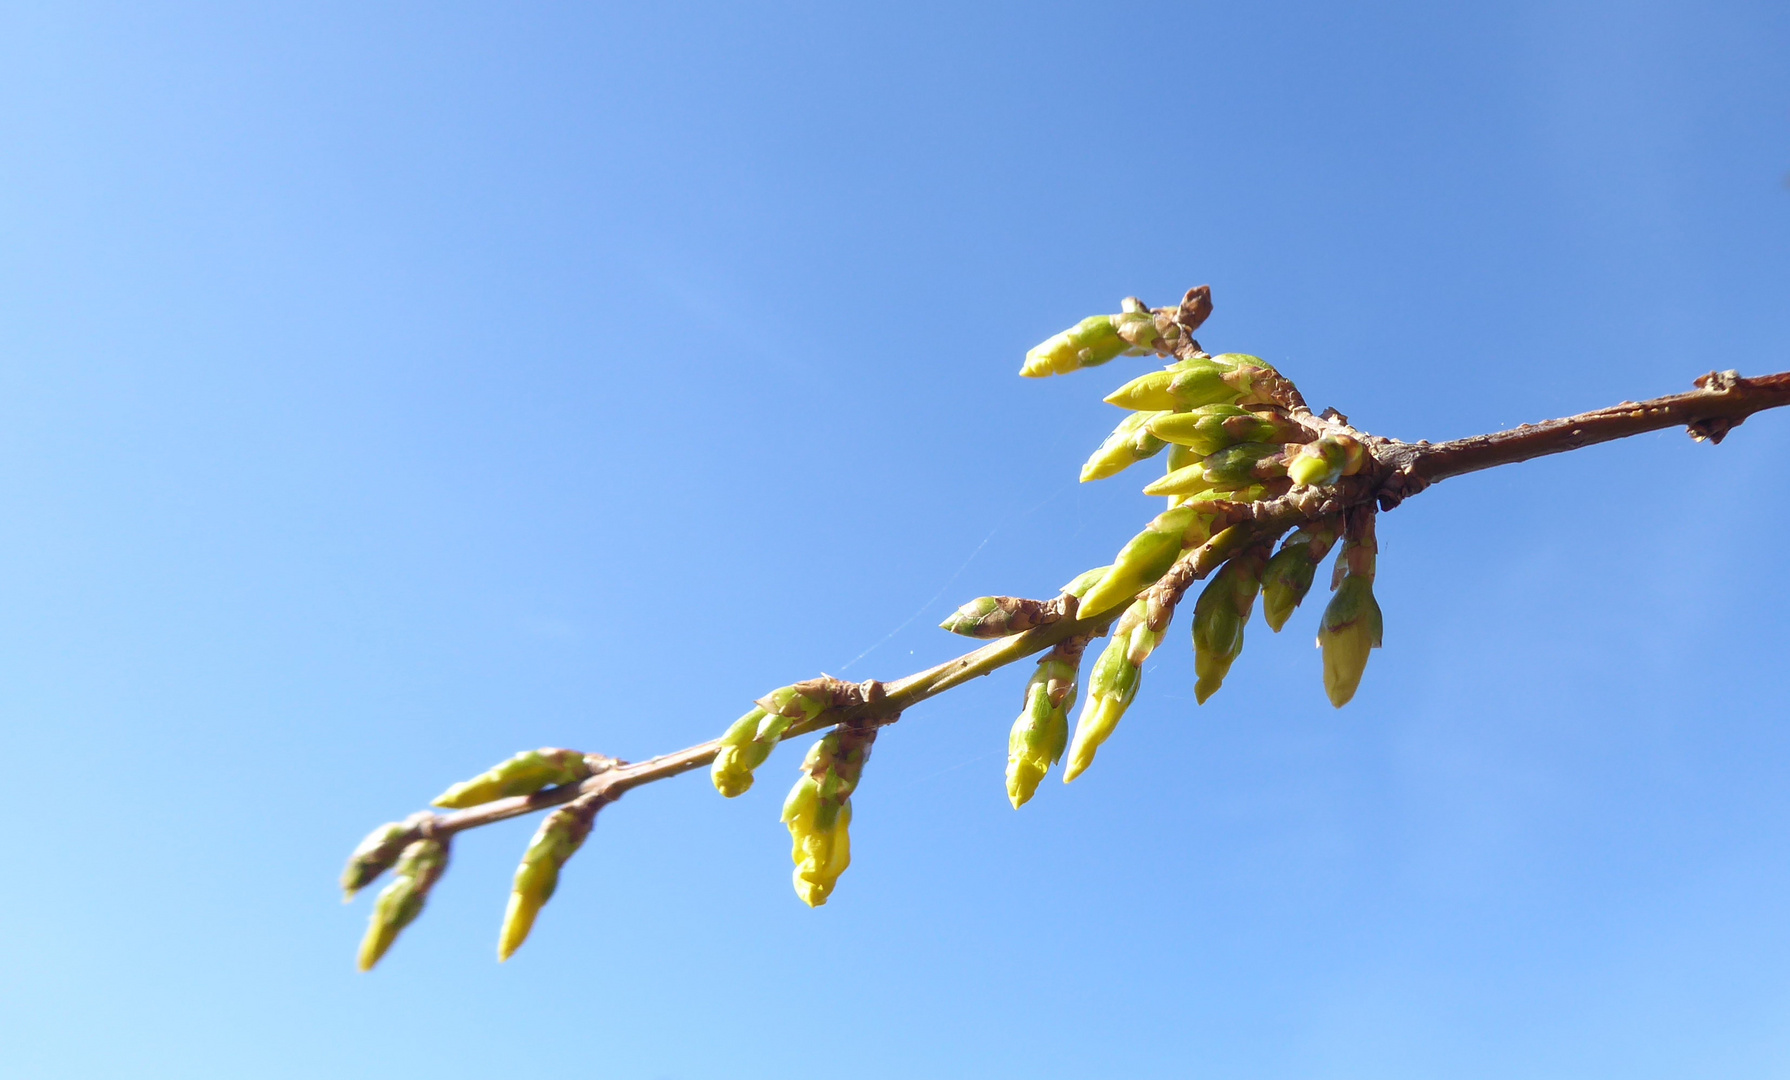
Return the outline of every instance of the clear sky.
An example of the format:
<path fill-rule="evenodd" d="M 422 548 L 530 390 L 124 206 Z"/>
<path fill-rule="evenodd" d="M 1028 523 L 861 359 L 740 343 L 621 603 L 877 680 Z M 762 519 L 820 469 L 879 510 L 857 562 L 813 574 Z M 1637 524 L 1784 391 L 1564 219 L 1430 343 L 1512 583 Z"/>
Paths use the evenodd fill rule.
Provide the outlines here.
<path fill-rule="evenodd" d="M 1025 672 L 1009 670 L 913 711 L 881 739 L 856 799 L 855 863 L 824 910 L 796 902 L 778 809 L 800 749 L 781 750 L 748 796 L 724 803 L 699 774 L 636 792 L 605 813 L 522 952 L 497 966 L 495 932 L 529 821 L 467 835 L 426 913 L 371 976 L 352 967 L 368 901 L 341 906 L 334 877 L 361 834 L 518 749 L 557 744 L 639 759 L 714 736 L 763 691 L 820 672 L 890 679 L 960 650 L 934 623 L 978 593 L 1043 594 L 1109 555 L 1158 508 L 1130 477 L 1078 487 L 1075 470 L 1120 414 L 1098 399 L 1149 360 L 1039 383 L 1015 377 L 1026 347 L 1133 292 L 1156 304 L 1210 282 L 1209 349 L 1257 352 L 1369 431 L 1439 440 L 1679 389 L 1710 368 L 1790 368 L 1790 8 L 1781 3 L 1246 4 L 89 4 L 0 6 L 0 857 L 0 1073 L 8 1077 L 1080 1077 L 1780 1077 L 1790 1071 L 1789 414 L 1757 417 L 1715 448 L 1670 432 L 1445 483 L 1380 521 L 1386 641 L 1349 709 L 1324 701 L 1310 604 L 1279 637 L 1257 622 L 1222 693 L 1196 708 L 1184 617 L 1147 668 L 1143 695 L 1088 775 L 1013 812 L 1001 776 Z"/>

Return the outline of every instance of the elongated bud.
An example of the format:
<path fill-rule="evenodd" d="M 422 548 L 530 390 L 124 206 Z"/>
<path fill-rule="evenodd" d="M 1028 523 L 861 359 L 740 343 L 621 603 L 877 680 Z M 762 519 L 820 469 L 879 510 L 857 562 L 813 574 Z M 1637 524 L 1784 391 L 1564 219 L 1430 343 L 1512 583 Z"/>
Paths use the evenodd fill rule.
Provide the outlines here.
<path fill-rule="evenodd" d="M 1139 599 L 1114 625 L 1110 640 L 1097 659 L 1090 678 L 1087 697 L 1077 723 L 1065 766 L 1064 783 L 1071 782 L 1091 765 L 1098 749 L 1110 736 L 1137 694 L 1141 681 L 1142 663 L 1161 636 L 1146 629 L 1146 603 Z"/>
<path fill-rule="evenodd" d="M 1001 596 L 982 597 L 965 604 L 940 624 L 941 628 L 953 633 L 974 638 L 994 638 L 1008 636 L 1058 621 L 1064 614 L 1062 607 L 1047 601 Z"/>
<path fill-rule="evenodd" d="M 1200 458 L 1239 443 L 1281 443 L 1306 441 L 1310 437 L 1303 427 L 1276 410 L 1260 408 L 1254 411 L 1231 405 L 1209 405 L 1189 411 L 1145 414 L 1154 417 L 1146 424 L 1150 433 L 1170 443 L 1190 447 Z"/>
<path fill-rule="evenodd" d="M 1265 620 L 1274 632 L 1279 632 L 1302 601 L 1312 585 L 1317 566 L 1329 552 L 1336 539 L 1339 527 L 1336 518 L 1328 518 L 1301 528 L 1288 537 L 1280 549 L 1268 562 L 1263 572 L 1261 593 Z"/>
<path fill-rule="evenodd" d="M 1178 469 L 1146 486 L 1143 492 L 1150 495 L 1188 495 L 1207 490 L 1225 491 L 1246 487 L 1285 475 L 1284 448 L 1282 444 L 1240 443 L 1212 453 L 1195 464 Z"/>
<path fill-rule="evenodd" d="M 850 861 L 849 825 L 852 814 L 850 796 L 857 786 L 877 729 L 840 726 L 815 743 L 803 762 L 803 774 L 785 800 L 782 817 L 792 839 L 793 883 L 797 896 L 812 908 L 824 904 Z"/>
<path fill-rule="evenodd" d="M 1065 642 L 1040 661 L 1026 688 L 1024 708 L 1010 731 L 1006 784 L 1011 804 L 1017 809 L 1031 798 L 1050 767 L 1060 759 L 1068 740 L 1068 711 L 1073 707 L 1077 694 L 1078 666 L 1083 645 L 1078 643 L 1069 648 Z"/>
<path fill-rule="evenodd" d="M 1152 412 L 1137 412 L 1127 415 L 1081 468 L 1080 478 L 1083 483 L 1112 476 L 1137 462 L 1155 455 L 1167 444 L 1151 432 L 1148 425 L 1153 418 L 1168 414 Z"/>
<path fill-rule="evenodd" d="M 371 831 L 351 853 L 340 879 L 345 903 L 352 899 L 356 893 L 376 879 L 396 862 L 405 847 L 417 837 L 417 830 L 421 823 L 434 817 L 429 812 L 423 811 L 412 815 L 401 822 L 386 823 Z"/>
<path fill-rule="evenodd" d="M 500 798 L 532 794 L 547 787 L 577 782 L 591 776 L 592 770 L 583 752 L 568 749 L 543 748 L 519 753 L 473 779 L 455 784 L 433 800 L 433 805 L 448 808 L 463 808 L 479 805 Z"/>
<path fill-rule="evenodd" d="M 1080 617 L 1097 615 L 1133 598 L 1139 591 L 1153 583 L 1167 571 L 1184 548 L 1202 543 L 1208 538 L 1212 515 L 1190 505 L 1164 511 L 1121 549 L 1109 571 L 1080 598 Z"/>
<path fill-rule="evenodd" d="M 1341 477 L 1356 474 L 1365 462 L 1365 449 L 1358 441 L 1345 435 L 1327 434 L 1314 441 L 1288 449 L 1286 474 L 1297 483 L 1314 486 L 1326 486 L 1336 483 Z"/>
<path fill-rule="evenodd" d="M 1235 353 L 1216 357 L 1196 357 L 1181 361 L 1164 370 L 1140 376 L 1116 390 L 1105 399 L 1108 403 L 1134 410 L 1183 410 L 1217 404 L 1276 404 L 1275 391 L 1286 382 L 1275 371 L 1257 358 Z"/>
<path fill-rule="evenodd" d="M 793 720 L 787 717 L 769 714 L 761 707 L 755 707 L 732 724 L 719 740 L 721 745 L 711 766 L 711 780 L 718 792 L 728 798 L 735 797 L 750 789 L 754 781 L 754 770 L 768 758 Z"/>
<path fill-rule="evenodd" d="M 498 959 L 505 962 L 529 936 L 539 912 L 556 891 L 561 869 L 589 836 L 596 813 L 607 800 L 587 795 L 549 814 L 537 829 L 516 870 L 499 937 Z"/>
<path fill-rule="evenodd" d="M 1221 687 L 1231 665 L 1242 650 L 1245 628 L 1260 586 L 1260 576 L 1267 558 L 1267 546 L 1258 545 L 1245 550 L 1230 560 L 1214 575 L 1196 602 L 1192 630 L 1197 680 L 1195 690 L 1196 701 L 1201 705 Z"/>
<path fill-rule="evenodd" d="M 1072 328 L 1054 335 L 1028 352 L 1021 373 L 1024 377 L 1041 377 L 1062 374 L 1107 363 L 1121 354 L 1142 355 L 1152 350 L 1135 346 L 1119 334 L 1114 320 L 1125 316 L 1097 315 L 1085 319 Z"/>
<path fill-rule="evenodd" d="M 1111 565 L 1095 568 L 1085 571 L 1062 587 L 1061 592 L 1079 599 L 1085 596 L 1111 569 Z"/>
<path fill-rule="evenodd" d="M 431 838 L 414 840 L 405 847 L 395 866 L 393 879 L 376 897 L 358 956 L 359 971 L 369 971 L 387 951 L 403 929 L 416 919 L 423 909 L 430 891 L 446 869 L 449 851 L 446 841 Z"/>
<path fill-rule="evenodd" d="M 1325 610 L 1316 642 L 1323 652 L 1324 682 L 1327 695 L 1333 706 L 1340 708 L 1351 700 L 1358 688 L 1372 649 L 1381 647 L 1383 632 L 1382 613 L 1373 594 L 1371 578 L 1351 574 L 1346 576 Z"/>
<path fill-rule="evenodd" d="M 1372 507 L 1355 507 L 1345 515 L 1345 542 L 1338 556 L 1332 584 L 1335 594 L 1325 611 L 1316 642 L 1323 652 L 1325 690 L 1334 707 L 1340 708 L 1352 699 L 1358 687 L 1372 649 L 1382 646 L 1383 616 L 1372 591 L 1377 559 L 1375 516 Z"/>

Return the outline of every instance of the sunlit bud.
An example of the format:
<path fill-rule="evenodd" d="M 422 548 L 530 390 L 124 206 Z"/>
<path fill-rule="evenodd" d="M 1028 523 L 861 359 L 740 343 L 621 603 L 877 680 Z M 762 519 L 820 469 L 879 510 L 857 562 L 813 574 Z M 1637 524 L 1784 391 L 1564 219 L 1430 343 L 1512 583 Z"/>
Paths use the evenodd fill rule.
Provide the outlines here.
<path fill-rule="evenodd" d="M 500 798 L 532 794 L 547 787 L 576 782 L 591 775 L 590 766 L 581 752 L 565 749 L 544 748 L 520 753 L 473 779 L 455 784 L 433 800 L 434 805 L 449 808 L 461 808 L 479 805 Z"/>
<path fill-rule="evenodd" d="M 1070 745 L 1064 775 L 1065 783 L 1072 781 L 1090 766 L 1099 747 L 1110 736 L 1137 693 L 1141 680 L 1141 665 L 1130 660 L 1134 642 L 1132 632 L 1143 625 L 1146 603 L 1138 600 L 1115 624 L 1111 638 L 1096 661 L 1090 679 L 1087 696 Z"/>
<path fill-rule="evenodd" d="M 1207 490 L 1234 490 L 1284 475 L 1283 445 L 1262 443 L 1240 443 L 1214 452 L 1194 464 L 1176 470 L 1146 486 L 1143 492 L 1150 495 L 1188 495 Z"/>
<path fill-rule="evenodd" d="M 1166 443 L 1148 430 L 1150 419 L 1163 414 L 1149 412 L 1136 412 L 1126 416 L 1083 466 L 1080 475 L 1082 483 L 1112 476 L 1138 461 L 1146 459 L 1158 453 Z"/>
<path fill-rule="evenodd" d="M 1326 434 L 1315 441 L 1301 445 L 1287 447 L 1287 475 L 1297 483 L 1314 486 L 1325 486 L 1336 483 L 1340 478 L 1358 472 L 1365 460 L 1365 450 L 1357 440 L 1343 435 Z"/>
<path fill-rule="evenodd" d="M 798 896 L 811 907 L 825 903 L 840 875 L 849 865 L 850 856 L 848 828 L 852 813 L 849 797 L 858 784 L 876 729 L 841 727 L 816 742 L 803 762 L 803 774 L 786 799 L 781 817 L 792 838 L 793 883 Z"/>
<path fill-rule="evenodd" d="M 1048 602 L 1016 597 L 990 596 L 982 597 L 965 604 L 940 624 L 941 628 L 953 633 L 974 638 L 996 638 L 1018 633 L 1056 621 L 1062 616 L 1061 608 Z"/>
<path fill-rule="evenodd" d="M 799 684 L 779 688 L 754 702 L 768 713 L 785 717 L 800 722 L 813 719 L 826 709 L 830 703 L 815 694 L 805 691 Z"/>
<path fill-rule="evenodd" d="M 792 721 L 789 717 L 769 714 L 761 707 L 755 707 L 732 724 L 720 738 L 720 747 L 711 766 L 711 779 L 718 792 L 727 797 L 732 798 L 750 789 L 754 780 L 754 770 L 767 759 Z"/>
<path fill-rule="evenodd" d="M 599 802 L 582 805 L 574 804 L 556 810 L 544 819 L 531 840 L 515 873 L 498 943 L 498 959 L 506 961 L 527 938 L 539 912 L 555 892 L 561 869 L 589 836 Z"/>
<path fill-rule="evenodd" d="M 1006 784 L 1011 803 L 1017 809 L 1032 797 L 1049 768 L 1060 759 L 1068 739 L 1068 710 L 1073 707 L 1076 691 L 1077 666 L 1053 652 L 1040 662 L 1026 688 L 1025 705 L 1010 732 Z"/>
<path fill-rule="evenodd" d="M 1275 371 L 1255 358 L 1236 353 L 1216 357 L 1194 357 L 1177 362 L 1166 369 L 1141 376 L 1120 387 L 1105 399 L 1109 403 L 1133 410 L 1184 410 L 1216 404 L 1270 404 L 1274 402 L 1273 389 L 1285 382 Z"/>
<path fill-rule="evenodd" d="M 1184 547 L 1204 542 L 1211 519 L 1195 507 L 1176 507 L 1161 514 L 1121 549 L 1108 573 L 1080 598 L 1080 614 L 1083 618 L 1101 613 L 1131 599 L 1142 589 L 1155 582 L 1173 563 Z"/>
<path fill-rule="evenodd" d="M 344 894 L 344 902 L 351 900 L 356 893 L 374 880 L 393 865 L 409 842 L 415 838 L 415 829 L 424 821 L 434 816 L 424 810 L 402 821 L 384 824 L 370 832 L 351 853 L 340 879 Z"/>
<path fill-rule="evenodd" d="M 430 837 L 413 841 L 405 847 L 393 870 L 393 879 L 376 897 L 365 934 L 359 947 L 358 966 L 361 971 L 369 971 L 386 952 L 402 930 L 422 912 L 429 893 L 446 868 L 449 852 L 445 842 Z"/>
<path fill-rule="evenodd" d="M 1267 563 L 1262 576 L 1262 600 L 1265 619 L 1273 631 L 1279 632 L 1306 595 L 1313 583 L 1316 567 L 1328 553 L 1337 538 L 1337 522 L 1332 518 L 1302 527 L 1287 538 L 1280 549 Z"/>
<path fill-rule="evenodd" d="M 1355 574 L 1345 576 L 1325 611 L 1316 642 L 1323 652 L 1324 682 L 1327 695 L 1333 706 L 1340 708 L 1352 699 L 1357 690 L 1372 649 L 1381 647 L 1383 626 L 1381 611 L 1373 594 L 1371 577 Z"/>
<path fill-rule="evenodd" d="M 1253 547 L 1232 558 L 1216 573 L 1196 601 L 1192 630 L 1197 680 L 1195 690 L 1196 699 L 1201 705 L 1219 689 L 1233 662 L 1242 651 L 1245 627 L 1260 586 L 1260 577 L 1266 558 L 1266 547 Z"/>
<path fill-rule="evenodd" d="M 1210 405 L 1185 412 L 1155 413 L 1148 425 L 1150 433 L 1168 442 L 1189 447 L 1201 457 L 1238 443 L 1283 443 L 1307 437 L 1303 427 L 1276 411 L 1265 409 L 1253 411 L 1232 405 Z"/>
<path fill-rule="evenodd" d="M 1082 573 L 1061 588 L 1061 593 L 1081 598 L 1101 580 L 1111 569 L 1110 565 L 1091 569 Z"/>
<path fill-rule="evenodd" d="M 1100 315 L 1084 319 L 1073 328 L 1054 335 L 1028 352 L 1020 374 L 1029 377 L 1041 377 L 1066 373 L 1103 364 L 1124 353 L 1142 354 L 1151 350 L 1135 346 L 1120 335 L 1114 323 L 1116 316 Z"/>

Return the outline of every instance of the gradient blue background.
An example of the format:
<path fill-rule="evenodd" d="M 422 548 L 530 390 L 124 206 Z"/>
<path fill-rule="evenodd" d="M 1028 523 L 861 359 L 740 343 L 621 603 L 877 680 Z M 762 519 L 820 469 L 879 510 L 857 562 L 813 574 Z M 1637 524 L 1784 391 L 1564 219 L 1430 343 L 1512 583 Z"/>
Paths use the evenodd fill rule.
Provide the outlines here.
<path fill-rule="evenodd" d="M 1347 711 L 1324 702 L 1308 610 L 1279 638 L 1257 625 L 1222 694 L 1196 710 L 1184 620 L 1149 667 L 1144 695 L 1088 776 L 1013 813 L 1000 777 L 1023 672 L 1005 672 L 914 711 L 882 740 L 856 802 L 855 865 L 822 911 L 794 900 L 778 806 L 798 751 L 779 753 L 748 797 L 724 804 L 698 775 L 637 792 L 606 813 L 523 952 L 500 968 L 491 957 L 509 875 L 532 822 L 466 836 L 427 913 L 370 977 L 352 971 L 367 901 L 343 908 L 333 879 L 359 836 L 510 752 L 547 743 L 640 758 L 713 736 L 759 692 L 820 671 L 891 678 L 959 651 L 933 623 L 978 593 L 1041 594 L 1108 556 L 1155 509 L 1129 478 L 1078 487 L 1075 469 L 1119 414 L 1098 399 L 1147 360 L 1042 383 L 1014 377 L 1027 346 L 1132 292 L 1165 304 L 1197 282 L 1215 287 L 1207 347 L 1260 353 L 1370 431 L 1438 440 L 1683 388 L 1710 368 L 1790 368 L 1790 6 L 1687 2 L 1626 4 L 904 5 L 7 4 L 0 11 L 0 718 L 0 1073 L 10 1077 L 791 1077 L 1778 1077 L 1790 1074 L 1789 414 L 1755 418 L 1716 449 L 1668 432 L 1445 484 L 1381 521 L 1386 644 Z"/>

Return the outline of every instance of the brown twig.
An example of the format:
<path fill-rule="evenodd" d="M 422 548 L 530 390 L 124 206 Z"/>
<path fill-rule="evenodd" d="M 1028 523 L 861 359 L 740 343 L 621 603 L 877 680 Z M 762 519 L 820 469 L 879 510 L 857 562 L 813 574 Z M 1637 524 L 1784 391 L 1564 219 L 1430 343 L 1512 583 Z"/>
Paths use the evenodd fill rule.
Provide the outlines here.
<path fill-rule="evenodd" d="M 1702 376 L 1693 391 L 1443 443 L 1407 443 L 1357 432 L 1334 410 L 1315 418 L 1298 402 L 1302 422 L 1319 429 L 1338 430 L 1363 440 L 1371 460 L 1360 473 L 1328 488 L 1296 488 L 1279 498 L 1231 508 L 1228 525 L 1204 545 L 1186 552 L 1146 593 L 1153 609 L 1172 610 L 1189 587 L 1246 546 L 1268 540 L 1306 521 L 1375 503 L 1387 510 L 1442 479 L 1656 430 L 1684 425 L 1696 439 L 1717 442 L 1755 412 L 1790 404 L 1790 371 L 1751 379 L 1727 372 Z M 784 734 L 784 739 L 843 723 L 892 724 L 908 707 L 1058 644 L 1100 636 L 1120 613 L 1116 609 L 1086 617 L 1069 615 L 1001 639 L 939 665 L 889 683 L 848 684 L 822 676 L 835 705 L 811 720 L 794 724 Z M 592 796 L 594 802 L 610 803 L 629 790 L 709 765 L 718 750 L 718 740 L 635 763 L 618 762 L 579 783 L 447 813 L 417 815 L 407 821 L 414 835 L 441 837 Z"/>

